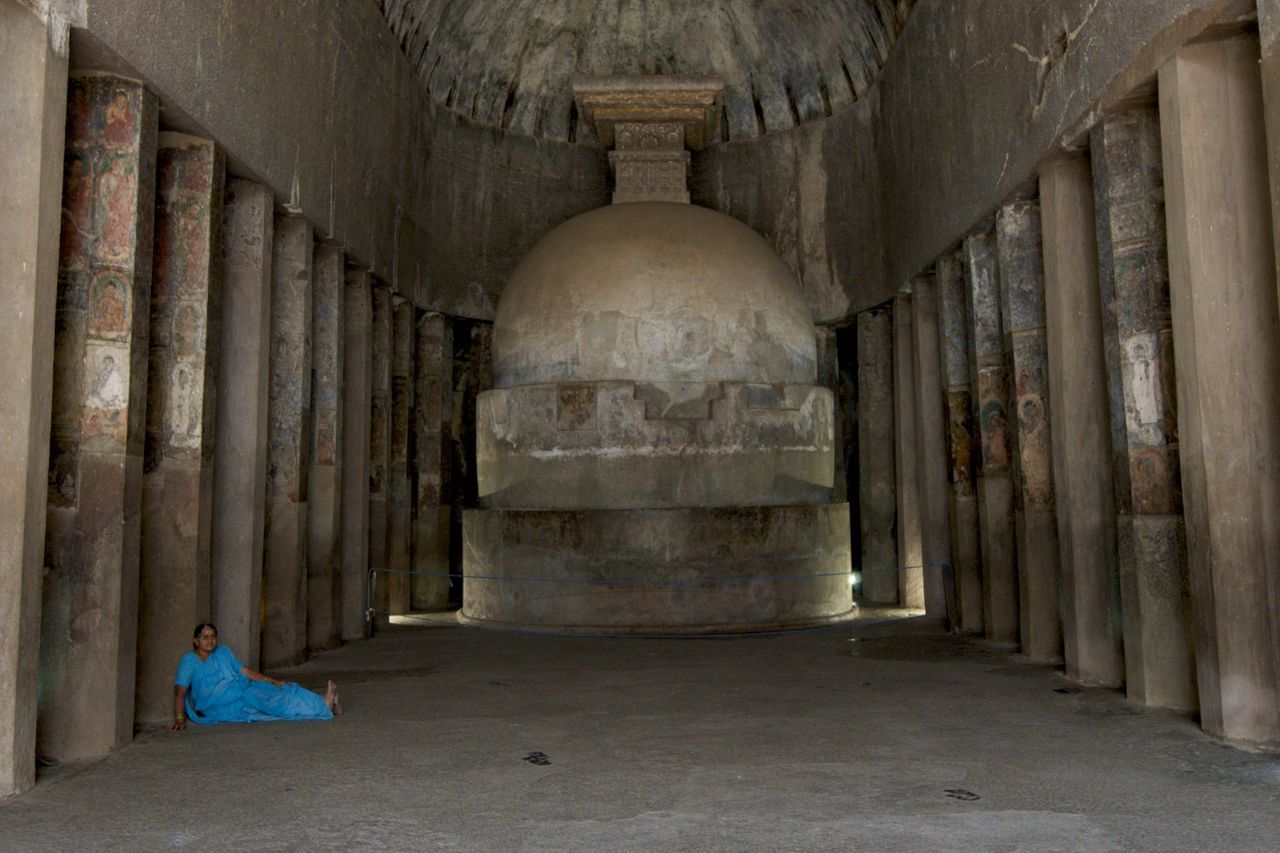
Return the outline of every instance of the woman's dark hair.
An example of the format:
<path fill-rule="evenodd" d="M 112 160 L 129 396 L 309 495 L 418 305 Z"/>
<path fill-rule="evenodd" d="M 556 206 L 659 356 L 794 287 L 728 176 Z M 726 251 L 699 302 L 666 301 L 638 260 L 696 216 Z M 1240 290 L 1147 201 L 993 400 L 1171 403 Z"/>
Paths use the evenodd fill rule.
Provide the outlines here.
<path fill-rule="evenodd" d="M 200 623 L 195 628 L 193 634 L 193 645 L 205 628 L 211 628 L 216 636 L 219 631 L 213 623 Z"/>

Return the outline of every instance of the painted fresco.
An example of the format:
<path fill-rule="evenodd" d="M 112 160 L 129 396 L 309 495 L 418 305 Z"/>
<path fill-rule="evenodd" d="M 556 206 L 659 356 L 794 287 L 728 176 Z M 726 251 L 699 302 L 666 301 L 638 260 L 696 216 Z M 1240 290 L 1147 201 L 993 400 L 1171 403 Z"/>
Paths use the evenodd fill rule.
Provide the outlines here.
<path fill-rule="evenodd" d="M 1019 479 L 1024 507 L 1029 510 L 1050 510 L 1053 505 L 1052 455 L 1044 337 L 1041 333 L 1014 337 L 1015 382 L 1014 386 L 1017 410 L 1017 444 Z"/>
<path fill-rule="evenodd" d="M 962 497 L 971 497 L 976 494 L 975 483 L 977 464 L 973 435 L 972 406 L 971 391 L 967 388 L 949 390 L 946 394 L 948 422 L 948 449 L 951 466 L 950 481 L 956 494 Z"/>
<path fill-rule="evenodd" d="M 209 340 L 209 312 L 216 312 L 220 289 L 218 272 L 211 262 L 220 219 L 223 178 L 222 162 L 212 143 L 185 138 L 164 140 L 157 159 L 158 178 L 153 283 L 151 306 L 151 389 L 148 415 L 147 470 L 155 470 L 164 456 L 193 465 L 209 453 L 212 446 L 214 364 L 216 360 L 216 341 Z"/>
<path fill-rule="evenodd" d="M 1007 372 L 1003 365 L 979 368 L 979 403 L 978 412 L 981 441 L 981 460 L 984 470 L 1006 468 L 1010 463 L 1010 438 L 1009 433 Z"/>

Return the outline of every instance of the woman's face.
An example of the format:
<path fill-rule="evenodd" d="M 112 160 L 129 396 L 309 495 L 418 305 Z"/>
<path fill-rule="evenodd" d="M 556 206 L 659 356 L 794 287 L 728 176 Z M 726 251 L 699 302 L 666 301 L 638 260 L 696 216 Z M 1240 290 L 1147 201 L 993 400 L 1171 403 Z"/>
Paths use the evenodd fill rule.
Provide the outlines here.
<path fill-rule="evenodd" d="M 211 653 L 217 646 L 217 634 L 215 630 L 209 627 L 205 627 L 195 639 L 196 648 L 200 651 L 206 654 Z"/>

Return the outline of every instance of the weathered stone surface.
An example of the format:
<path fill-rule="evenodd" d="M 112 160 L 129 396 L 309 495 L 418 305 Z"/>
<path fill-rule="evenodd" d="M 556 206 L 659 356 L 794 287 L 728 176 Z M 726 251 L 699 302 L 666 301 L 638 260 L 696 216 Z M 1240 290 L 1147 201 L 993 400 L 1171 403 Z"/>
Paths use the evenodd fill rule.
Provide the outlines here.
<path fill-rule="evenodd" d="M 458 483 L 453 475 L 455 451 L 452 433 L 454 400 L 453 328 L 450 318 L 431 312 L 417 321 L 415 356 L 415 444 L 416 488 L 412 554 L 414 574 L 410 591 L 414 610 L 438 610 L 447 607 L 452 578 L 452 495 Z"/>
<path fill-rule="evenodd" d="M 312 653 L 336 647 L 341 641 L 341 600 L 343 523 L 342 516 L 344 430 L 343 425 L 344 315 L 345 253 L 333 246 L 317 245 L 313 257 L 311 398 L 310 470 L 307 479 L 307 650 Z"/>
<path fill-rule="evenodd" d="M 816 376 L 813 324 L 792 273 L 757 234 L 726 216 L 695 206 L 653 202 L 610 206 L 573 219 L 540 241 L 510 279 L 495 321 L 495 376 L 498 386 L 574 381 L 739 382 L 812 384 Z"/>
<path fill-rule="evenodd" d="M 695 383 L 695 402 L 690 411 L 649 405 L 657 389 L 646 383 L 602 382 L 525 385 L 485 392 L 478 398 L 476 460 L 481 505 L 502 508 L 588 509 L 826 503 L 831 499 L 835 466 L 833 409 L 835 397 L 829 390 L 810 385 L 759 385 L 739 383 Z M 566 399 L 575 407 L 576 421 L 567 424 Z M 681 476 L 672 477 L 672 465 L 680 466 Z"/>
<path fill-rule="evenodd" d="M 997 215 L 996 230 L 999 265 L 1001 325 L 1005 338 L 1005 352 L 1011 375 L 1010 400 L 1014 407 L 1016 428 L 1013 444 L 1015 529 L 1019 585 L 1020 641 L 1024 652 L 1033 660 L 1049 662 L 1060 660 L 1062 639 L 1059 615 L 1059 560 L 1053 484 L 1049 395 L 1044 306 L 1043 259 L 1039 202 L 1021 201 L 1002 206 Z"/>
<path fill-rule="evenodd" d="M 1175 606 L 1164 606 L 1166 590 L 1189 594 L 1185 547 L 1170 544 L 1183 539 L 1182 490 L 1178 459 L 1177 401 L 1169 291 L 1159 113 L 1152 107 L 1137 107 L 1105 117 L 1091 132 L 1091 151 L 1094 176 L 1104 334 L 1110 408 L 1112 459 L 1124 624 L 1124 645 L 1127 693 L 1133 701 L 1193 712 L 1197 704 L 1189 598 Z M 1139 529 L 1162 530 L 1162 534 L 1133 538 Z M 1133 518 L 1135 511 L 1145 516 L 1139 524 Z"/>
<path fill-rule="evenodd" d="M 1082 157 L 1048 163 L 1040 178 L 1049 377 L 1055 504 L 1059 532 L 1064 653 L 1068 676 L 1089 684 L 1121 685 L 1125 677 L 1120 592 L 1108 422 L 1108 404 L 1092 175 L 1088 160 Z"/>
<path fill-rule="evenodd" d="M 311 417 L 311 382 L 312 286 L 314 242 L 311 227 L 298 216 L 275 216 L 272 265 L 270 381 L 268 400 L 268 463 L 264 541 L 263 585 L 262 662 L 265 669 L 294 665 L 305 659 L 307 646 L 307 507 Z"/>
<path fill-rule="evenodd" d="M 966 307 L 963 253 L 956 251 L 942 255 L 936 262 L 943 411 L 948 471 L 948 515 L 951 543 L 951 561 L 955 578 L 960 630 L 967 634 L 982 634 L 984 630 L 980 527 L 977 503 L 977 455 L 969 361 L 968 315 Z"/>
<path fill-rule="evenodd" d="M 221 644 L 228 645 L 247 666 L 259 665 L 261 584 L 264 550 L 264 517 L 266 501 L 270 338 L 273 234 L 273 199 L 267 186 L 233 178 L 227 185 L 223 247 L 222 343 L 219 356 L 214 462 L 214 509 L 212 539 L 213 620 L 218 626 Z"/>
<path fill-rule="evenodd" d="M 1280 311 L 1276 303 L 1275 249 L 1268 221 L 1267 158 L 1257 40 L 1242 37 L 1185 47 L 1159 73 L 1159 92 L 1167 213 L 1174 340 L 1178 369 L 1179 439 L 1202 727 L 1211 734 L 1240 741 L 1280 746 L 1280 665 L 1275 635 L 1280 597 L 1280 527 L 1275 522 L 1275 507 L 1280 506 L 1280 344 Z"/>
<path fill-rule="evenodd" d="M 346 273 L 343 310 L 342 456 L 341 543 L 341 634 L 344 641 L 360 639 L 367 635 L 366 610 L 368 606 L 370 555 L 370 460 L 373 371 L 372 276 L 365 270 L 351 269 Z"/>
<path fill-rule="evenodd" d="M 919 481 L 919 461 L 916 435 L 919 425 L 916 413 L 916 402 L 911 294 L 899 294 L 893 301 L 893 377 L 897 510 L 896 514 L 898 593 L 898 602 L 902 607 L 923 608 L 925 604 Z"/>
<path fill-rule="evenodd" d="M 893 357 L 894 351 L 892 314 L 888 307 L 860 313 L 857 320 L 859 510 L 861 547 L 862 595 L 872 603 L 896 603 L 898 599 L 896 569 L 898 565 L 896 527 L 897 499 Z"/>
<path fill-rule="evenodd" d="M 411 302 L 393 297 L 390 409 L 390 434 L 387 489 L 388 524 L 387 567 L 393 573 L 386 576 L 390 611 L 393 615 L 409 612 L 411 604 L 411 579 L 407 572 L 411 571 L 412 483 L 411 461 L 414 359 L 416 331 L 416 310 Z"/>
<path fill-rule="evenodd" d="M 1009 381 L 1000 329 L 999 270 L 994 233 L 982 230 L 967 237 L 962 246 L 968 331 L 971 395 L 975 408 L 975 439 L 972 458 L 976 467 L 982 565 L 984 627 L 987 639 L 1003 643 L 1017 643 L 1019 627 L 1019 600 L 1013 516 L 1013 485 L 1010 470 Z"/>
<path fill-rule="evenodd" d="M 772 629 L 822 624 L 847 616 L 850 610 L 848 587 L 848 505 L 827 504 L 819 506 L 586 511 L 468 510 L 464 527 L 468 579 L 462 618 L 465 622 L 624 633 L 686 633 Z"/>
<path fill-rule="evenodd" d="M 956 600 L 955 567 L 952 563 L 947 480 L 949 470 L 941 374 L 937 282 L 934 276 L 921 276 L 914 280 L 912 286 L 912 320 L 914 385 L 915 389 L 917 481 L 920 506 L 924 604 L 928 615 L 946 618 L 952 627 L 959 627 Z"/>
<path fill-rule="evenodd" d="M 707 128 L 717 137 L 750 138 L 829 114 L 866 94 L 905 22 L 914 0 L 889 4 L 867 0 L 845 4 L 830 10 L 799 8 L 785 11 L 738 0 L 715 7 L 661 0 L 639 7 L 612 0 L 581 9 L 567 5 L 550 7 L 525 0 L 501 0 L 466 11 L 440 0 L 391 0 L 383 5 L 383 12 L 432 99 L 476 122 L 516 133 L 563 141 L 591 139 L 591 127 L 573 101 L 572 79 L 589 75 L 717 74 L 725 78 L 724 115 Z M 511 30 L 511 21 L 539 20 L 540 26 Z M 709 40 L 737 46 L 735 50 L 708 50 Z M 654 68 L 655 54 L 665 57 Z"/>
<path fill-rule="evenodd" d="M 834 404 L 833 411 L 834 420 L 832 442 L 834 458 L 834 470 L 832 490 L 832 500 L 843 503 L 847 498 L 848 482 L 847 457 L 850 449 L 846 447 L 846 434 L 851 427 L 846 421 L 856 419 L 856 413 L 847 405 L 851 400 L 842 400 L 843 387 L 846 377 L 842 374 L 839 335 L 836 329 L 829 327 L 818 327 L 816 337 L 817 385 L 832 391 Z M 845 346 L 856 346 L 852 337 L 845 341 Z"/>
<path fill-rule="evenodd" d="M 60 761 L 103 755 L 133 739 L 142 473 L 145 422 L 158 109 L 155 97 L 138 82 L 101 74 L 72 77 L 68 92 L 63 205 L 63 236 L 60 260 L 44 585 L 41 631 L 41 685 L 38 738 L 40 752 Z"/>
<path fill-rule="evenodd" d="M 187 647 L 193 626 L 211 619 L 211 539 L 213 508 L 213 466 L 216 376 L 220 341 L 224 159 L 212 141 L 174 133 L 161 133 L 159 139 L 150 330 L 146 447 L 142 501 L 137 680 L 135 720 L 139 726 L 152 726 L 172 719 L 174 663 Z"/>
<path fill-rule="evenodd" d="M 388 546 L 389 520 L 388 509 L 391 448 L 391 368 L 393 319 L 390 290 L 375 278 L 371 295 L 372 308 L 369 333 L 371 340 L 369 443 L 369 492 L 368 551 L 369 569 L 376 571 L 371 581 L 371 602 L 377 616 L 385 619 L 389 611 L 390 577 L 384 570 L 388 568 Z"/>
<path fill-rule="evenodd" d="M 7 461 L 0 482 L 0 799 L 34 786 L 41 607 L 41 587 L 49 475 L 49 435 L 59 257 L 59 230 L 67 90 L 67 56 L 56 48 L 55 34 L 22 3 L 0 0 L 0 34 L 5 46 L 0 52 L 0 79 L 4 80 L 6 121 L 0 128 L 0 185 L 5 188 L 0 206 L 0 317 L 5 318 L 0 353 L 8 380 L 0 384 L 0 457 Z"/>

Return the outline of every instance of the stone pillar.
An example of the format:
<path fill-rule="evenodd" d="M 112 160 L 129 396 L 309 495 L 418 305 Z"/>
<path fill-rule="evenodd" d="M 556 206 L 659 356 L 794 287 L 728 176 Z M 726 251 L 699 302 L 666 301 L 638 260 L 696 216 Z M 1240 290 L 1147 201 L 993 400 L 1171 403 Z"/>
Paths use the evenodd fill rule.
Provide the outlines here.
<path fill-rule="evenodd" d="M 1257 40 L 1244 37 L 1183 47 L 1158 73 L 1168 228 L 1172 310 L 1177 373 L 1180 450 L 1202 726 L 1210 733 L 1237 741 L 1280 746 L 1280 690 L 1277 686 L 1280 577 L 1280 387 L 1280 333 Z"/>
<path fill-rule="evenodd" d="M 341 448 L 342 481 L 341 504 L 341 635 L 344 642 L 366 637 L 366 614 L 370 557 L 370 428 L 372 372 L 372 276 L 366 270 L 347 271 L 344 294 L 343 323 L 342 443 Z"/>
<path fill-rule="evenodd" d="M 1117 517 L 1117 545 L 1123 616 L 1125 679 L 1128 698 L 1136 702 L 1191 712 L 1197 707 L 1189 580 L 1187 570 L 1178 443 L 1177 406 L 1165 225 L 1159 112 L 1146 106 L 1107 116 L 1091 133 L 1091 146 L 1098 238 L 1102 316 L 1110 405 L 1112 476 Z"/>
<path fill-rule="evenodd" d="M 1061 661 L 1062 649 L 1058 573 L 1059 556 L 1053 478 L 1040 211 L 1036 201 L 1020 201 L 1003 206 L 997 217 L 997 242 L 1000 270 L 1002 319 L 1006 356 L 1011 368 L 1011 400 L 1015 411 L 1014 462 L 1016 474 L 1014 482 L 1015 529 L 1019 575 L 1020 639 L 1023 653 L 1036 662 Z"/>
<path fill-rule="evenodd" d="M 229 646 L 248 667 L 259 665 L 261 590 L 264 548 L 264 525 L 267 461 L 273 199 L 269 188 L 251 181 L 230 179 L 224 201 L 222 337 L 219 358 L 214 464 L 214 508 L 212 542 L 212 613 L 222 644 Z"/>
<path fill-rule="evenodd" d="M 817 384 L 832 391 L 836 401 L 834 439 L 835 469 L 832 501 L 843 502 L 847 500 L 847 475 L 844 442 L 844 422 L 847 416 L 840 406 L 840 397 L 842 386 L 837 330 L 831 327 L 819 326 L 816 330 L 817 356 L 816 360 L 818 371 Z"/>
<path fill-rule="evenodd" d="M 893 299 L 893 369 L 897 513 L 896 522 L 898 569 L 898 602 L 901 607 L 923 608 L 925 604 L 918 459 L 914 350 L 912 326 L 912 296 L 908 293 L 901 293 Z"/>
<path fill-rule="evenodd" d="M 1018 643 L 1019 617 L 1017 570 L 1013 515 L 1013 491 L 1008 410 L 1010 387 L 1001 331 L 998 266 L 994 236 L 989 230 L 972 234 L 963 242 L 963 258 L 969 345 L 969 371 L 975 406 L 975 426 L 974 463 L 978 470 L 977 485 L 982 563 L 983 614 L 986 639 L 1001 643 Z"/>
<path fill-rule="evenodd" d="M 1046 315 L 1054 482 L 1060 553 L 1063 646 L 1068 676 L 1083 683 L 1118 686 L 1124 682 L 1123 630 L 1117 561 L 1107 386 L 1098 277 L 1098 258 L 1092 175 L 1087 158 L 1080 157 L 1048 163 L 1040 176 Z"/>
<path fill-rule="evenodd" d="M 415 407 L 416 507 L 413 544 L 412 604 L 414 610 L 439 610 L 447 607 L 451 582 L 451 477 L 454 451 L 452 439 L 453 379 L 453 346 L 452 325 L 445 315 L 429 312 L 417 322 Z"/>
<path fill-rule="evenodd" d="M 388 507 L 391 431 L 391 365 L 393 316 L 390 290 L 376 280 L 372 292 L 371 336 L 372 340 L 369 466 L 369 563 L 371 569 L 383 570 L 389 567 L 389 511 Z M 390 609 L 390 590 L 389 575 L 380 571 L 372 579 L 372 606 L 383 621 Z"/>
<path fill-rule="evenodd" d="M 139 551 L 158 112 L 157 101 L 140 83 L 106 75 L 73 77 L 69 87 L 63 199 L 64 221 L 59 280 L 41 642 L 41 688 L 38 735 L 40 753 L 64 761 L 103 755 L 130 742 L 133 732 L 137 644 Z"/>
<path fill-rule="evenodd" d="M 968 324 L 965 303 L 964 265 L 961 252 L 952 252 L 940 257 L 937 262 L 936 278 L 938 295 L 940 365 L 949 486 L 948 515 L 960 629 L 965 634 L 982 635 L 984 627 L 979 515 L 977 502 L 972 387 L 969 372 Z"/>
<path fill-rule="evenodd" d="M 897 503 L 893 355 L 893 319 L 889 308 L 879 308 L 857 314 L 859 512 L 861 539 L 862 595 L 869 603 L 892 604 L 898 601 L 896 566 L 898 566 L 896 528 Z"/>
<path fill-rule="evenodd" d="M 0 128 L 0 187 L 0 282 L 0 316 L 3 320 L 0 353 L 7 379 L 0 383 L 0 456 L 6 463 L 0 482 L 0 799 L 27 790 L 34 784 L 41 590 L 49 468 L 49 436 L 58 284 L 59 234 L 67 94 L 66 32 L 54 33 L 21 2 L 0 0 L 0 80 L 4 80 L 4 123 Z"/>
<path fill-rule="evenodd" d="M 268 409 L 268 467 L 264 540 L 263 584 L 262 667 L 273 668 L 296 665 L 305 659 L 307 644 L 307 480 L 310 444 L 312 285 L 313 234 L 310 226 L 300 216 L 280 215 L 275 217 L 272 262 L 270 375 Z"/>
<path fill-rule="evenodd" d="M 939 351 L 939 325 L 937 284 L 934 276 L 920 276 L 912 284 L 912 318 L 916 427 L 917 483 L 921 524 L 921 546 L 925 608 L 929 615 L 947 618 L 952 627 L 959 627 L 955 617 L 955 579 L 951 562 L 951 542 L 948 518 L 947 449 Z"/>
<path fill-rule="evenodd" d="M 403 614 L 409 612 L 411 605 L 411 577 L 406 572 L 411 571 L 412 483 L 411 463 L 412 445 L 413 376 L 415 364 L 416 308 L 411 302 L 397 296 L 392 299 L 393 322 L 391 367 L 389 468 L 387 480 L 388 534 L 387 565 L 395 574 L 386 575 L 390 613 Z"/>
<path fill-rule="evenodd" d="M 174 133 L 161 133 L 159 140 L 151 310 L 146 449 L 142 504 L 137 676 L 135 723 L 148 727 L 173 719 L 173 681 L 177 657 L 188 647 L 194 625 L 210 620 L 215 396 L 221 293 L 221 239 L 225 177 L 223 157 L 211 141 Z"/>
<path fill-rule="evenodd" d="M 312 358 L 310 468 L 307 480 L 308 567 L 307 572 L 307 649 L 312 653 L 334 648 L 341 643 L 341 577 L 343 529 L 341 512 L 343 427 L 342 417 L 344 300 L 345 257 L 343 251 L 331 246 L 316 246 L 313 259 Z"/>

